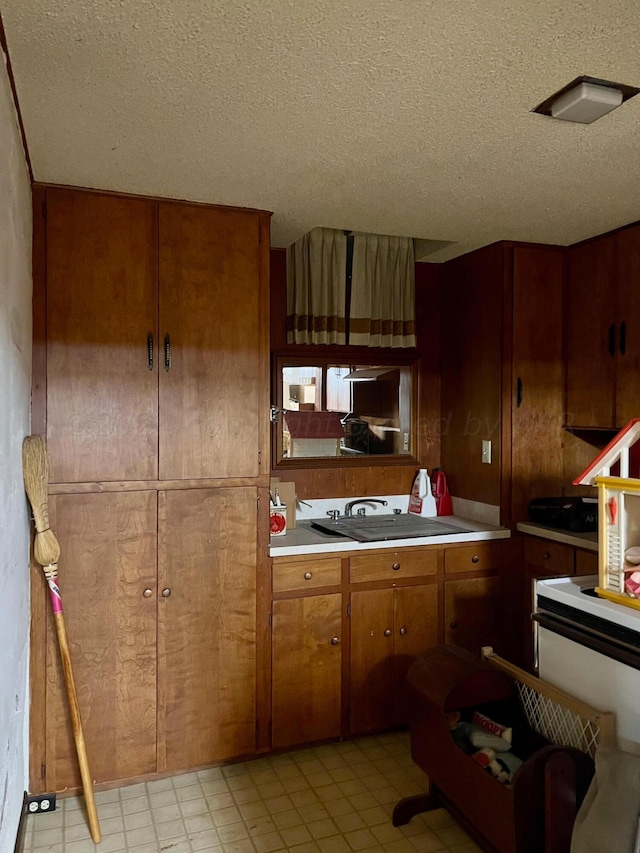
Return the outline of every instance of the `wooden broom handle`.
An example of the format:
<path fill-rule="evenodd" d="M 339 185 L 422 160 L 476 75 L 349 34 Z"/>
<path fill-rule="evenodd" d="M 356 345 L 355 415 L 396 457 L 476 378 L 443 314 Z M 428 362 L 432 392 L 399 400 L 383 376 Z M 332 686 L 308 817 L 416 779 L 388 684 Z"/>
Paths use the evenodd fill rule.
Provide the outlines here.
<path fill-rule="evenodd" d="M 70 656 L 66 628 L 59 590 L 55 578 L 47 576 L 51 598 L 57 635 L 66 688 L 73 732 L 86 804 L 90 831 L 93 841 L 97 844 L 101 842 L 101 833 L 89 767 L 82 724 Z"/>

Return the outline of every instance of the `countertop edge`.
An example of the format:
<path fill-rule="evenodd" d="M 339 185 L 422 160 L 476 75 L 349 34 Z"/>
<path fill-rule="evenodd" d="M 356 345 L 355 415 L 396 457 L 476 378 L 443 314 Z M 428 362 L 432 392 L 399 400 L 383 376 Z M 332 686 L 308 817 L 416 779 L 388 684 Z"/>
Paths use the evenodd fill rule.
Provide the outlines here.
<path fill-rule="evenodd" d="M 598 548 L 597 534 L 591 533 L 583 533 L 583 534 L 546 527 L 533 522 L 521 522 L 516 525 L 517 531 L 527 534 L 590 551 L 597 552 Z"/>
<path fill-rule="evenodd" d="M 306 544 L 276 544 L 272 542 L 269 549 L 269 557 L 298 556 L 313 554 L 327 554 L 345 552 L 352 552 L 356 553 L 370 550 L 393 549 L 419 546 L 423 547 L 491 540 L 504 539 L 511 537 L 510 529 L 505 528 L 473 530 L 465 533 L 403 539 L 362 543 L 343 539 L 339 543 L 329 542 L 322 542 Z"/>

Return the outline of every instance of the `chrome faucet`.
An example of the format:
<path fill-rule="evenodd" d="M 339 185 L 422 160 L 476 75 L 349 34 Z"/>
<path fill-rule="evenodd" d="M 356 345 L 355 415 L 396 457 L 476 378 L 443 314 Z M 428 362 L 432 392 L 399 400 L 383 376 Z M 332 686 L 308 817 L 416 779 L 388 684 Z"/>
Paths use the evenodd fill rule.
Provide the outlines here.
<path fill-rule="evenodd" d="M 345 517 L 352 517 L 353 513 L 353 508 L 356 504 L 363 503 L 377 503 L 387 507 L 387 502 L 386 500 L 367 498 L 362 499 L 357 499 L 346 503 L 345 506 L 344 513 Z"/>

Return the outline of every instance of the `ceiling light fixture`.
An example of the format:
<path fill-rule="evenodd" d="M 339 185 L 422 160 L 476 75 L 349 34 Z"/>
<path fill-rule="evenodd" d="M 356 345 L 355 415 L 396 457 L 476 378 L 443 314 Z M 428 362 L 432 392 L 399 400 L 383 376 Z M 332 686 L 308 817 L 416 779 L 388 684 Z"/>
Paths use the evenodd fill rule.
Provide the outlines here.
<path fill-rule="evenodd" d="M 578 123 L 589 124 L 619 106 L 626 100 L 638 93 L 640 89 L 623 84 L 584 76 L 578 78 L 550 97 L 532 111 L 559 119 Z"/>

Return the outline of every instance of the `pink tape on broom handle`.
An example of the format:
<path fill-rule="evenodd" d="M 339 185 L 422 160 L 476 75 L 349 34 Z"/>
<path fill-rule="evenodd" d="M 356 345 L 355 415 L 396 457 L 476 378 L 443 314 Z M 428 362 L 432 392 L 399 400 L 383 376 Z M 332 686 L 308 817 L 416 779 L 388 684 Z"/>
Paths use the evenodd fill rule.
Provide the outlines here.
<path fill-rule="evenodd" d="M 47 578 L 50 593 L 50 597 L 53 613 L 56 615 L 63 612 L 62 600 L 60 591 L 55 578 Z"/>

